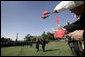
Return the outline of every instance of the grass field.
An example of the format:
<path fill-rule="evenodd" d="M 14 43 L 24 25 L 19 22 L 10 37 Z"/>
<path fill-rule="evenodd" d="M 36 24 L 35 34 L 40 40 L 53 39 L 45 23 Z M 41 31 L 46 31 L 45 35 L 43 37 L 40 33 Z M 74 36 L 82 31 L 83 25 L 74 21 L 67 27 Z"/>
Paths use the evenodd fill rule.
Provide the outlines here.
<path fill-rule="evenodd" d="M 63 42 L 51 42 L 45 45 L 47 46 L 44 48 L 46 48 L 46 52 L 43 52 L 41 47 L 42 47 L 40 44 L 40 51 L 38 52 L 36 52 L 35 44 L 34 43 L 32 47 L 28 46 L 21 46 L 11 47 L 1 48 L 1 56 L 72 56 L 71 50 L 70 49 L 67 43 L 62 41 Z"/>

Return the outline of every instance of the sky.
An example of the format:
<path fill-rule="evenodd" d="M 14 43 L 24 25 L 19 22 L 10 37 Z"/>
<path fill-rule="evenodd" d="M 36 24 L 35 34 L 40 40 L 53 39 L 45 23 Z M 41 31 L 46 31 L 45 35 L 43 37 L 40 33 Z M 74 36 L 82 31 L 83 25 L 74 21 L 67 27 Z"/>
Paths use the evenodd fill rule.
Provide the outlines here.
<path fill-rule="evenodd" d="M 73 18 L 73 14 L 75 13 L 72 13 L 68 10 L 63 11 L 63 12 L 51 14 L 48 18 L 44 19 L 41 18 L 43 12 L 47 10 L 50 12 L 53 11 L 53 10 L 56 6 L 57 4 L 61 2 L 62 1 L 1 1 L 1 37 L 9 37 L 13 40 L 17 39 L 16 38 L 17 32 L 18 34 L 18 40 L 23 40 L 26 35 L 29 34 L 33 36 L 37 36 L 41 35 L 44 31 L 47 32 L 52 32 L 53 34 L 52 29 L 52 28 L 56 28 L 57 30 L 58 24 L 56 22 L 56 17 L 59 17 L 60 19 L 60 20 L 59 24 L 63 26 L 65 26 L 67 21 L 74 22 L 77 20 Z"/>

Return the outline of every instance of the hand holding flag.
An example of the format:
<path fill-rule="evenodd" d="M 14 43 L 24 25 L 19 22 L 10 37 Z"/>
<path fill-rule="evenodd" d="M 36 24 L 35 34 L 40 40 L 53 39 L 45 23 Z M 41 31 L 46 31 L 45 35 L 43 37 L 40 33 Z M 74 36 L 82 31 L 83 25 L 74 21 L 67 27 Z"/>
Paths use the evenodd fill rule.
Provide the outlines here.
<path fill-rule="evenodd" d="M 54 32 L 57 32 L 58 30 L 54 28 L 52 28 L 53 33 Z"/>

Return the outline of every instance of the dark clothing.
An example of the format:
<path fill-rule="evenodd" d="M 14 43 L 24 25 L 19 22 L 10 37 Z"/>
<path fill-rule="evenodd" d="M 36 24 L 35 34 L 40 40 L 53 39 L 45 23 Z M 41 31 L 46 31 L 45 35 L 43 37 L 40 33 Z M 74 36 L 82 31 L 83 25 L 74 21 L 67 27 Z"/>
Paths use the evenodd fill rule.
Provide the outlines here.
<path fill-rule="evenodd" d="M 41 41 L 37 40 L 36 43 L 37 53 L 39 50 L 39 42 Z"/>
<path fill-rule="evenodd" d="M 41 44 L 45 46 L 46 42 L 45 39 L 40 41 L 43 43 Z"/>
<path fill-rule="evenodd" d="M 45 52 L 45 47 L 46 43 L 45 39 L 43 40 L 41 40 L 43 52 Z"/>
<path fill-rule="evenodd" d="M 45 45 L 42 45 L 43 52 L 45 52 Z"/>
<path fill-rule="evenodd" d="M 73 23 L 65 26 L 63 28 L 67 29 L 69 31 L 67 32 L 72 32 L 76 30 L 85 29 L 84 16 L 84 14 L 82 14 L 80 18 L 80 19 Z"/>
<path fill-rule="evenodd" d="M 73 55 L 76 56 L 83 56 L 84 54 L 84 52 L 79 50 L 78 43 L 78 41 L 73 41 L 71 40 L 72 38 L 68 36 L 67 35 L 68 39 L 68 44 L 70 47 Z"/>
<path fill-rule="evenodd" d="M 80 19 L 73 23 L 65 26 L 63 28 L 67 29 L 68 32 L 72 32 L 76 30 L 79 30 L 84 29 L 83 38 L 85 38 L 85 27 L 84 18 L 84 14 L 82 14 L 80 18 Z"/>
<path fill-rule="evenodd" d="M 30 43 L 30 47 L 32 47 L 32 40 Z"/>
<path fill-rule="evenodd" d="M 39 49 L 39 45 L 36 45 L 37 51 L 38 53 Z"/>
<path fill-rule="evenodd" d="M 83 38 L 85 38 L 85 27 L 84 18 L 84 14 L 82 14 L 80 18 L 80 19 L 73 23 L 65 26 L 62 28 L 65 28 L 68 32 L 72 32 L 76 30 L 79 30 L 84 29 Z M 76 54 L 78 56 L 83 56 L 84 54 L 84 52 L 79 51 L 78 44 L 77 42 L 79 41 L 76 41 L 68 43 L 69 45 L 70 46 L 72 51 L 75 52 L 74 56 Z M 72 43 L 74 47 L 71 47 L 70 43 L 71 45 Z"/>

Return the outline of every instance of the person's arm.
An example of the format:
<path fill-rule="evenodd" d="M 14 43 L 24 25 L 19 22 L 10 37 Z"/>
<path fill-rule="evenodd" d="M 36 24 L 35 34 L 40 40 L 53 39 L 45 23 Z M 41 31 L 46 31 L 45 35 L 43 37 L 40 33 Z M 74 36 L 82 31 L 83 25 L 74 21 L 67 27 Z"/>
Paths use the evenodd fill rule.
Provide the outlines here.
<path fill-rule="evenodd" d="M 54 28 L 52 28 L 52 31 L 56 33 L 58 30 Z"/>
<path fill-rule="evenodd" d="M 56 13 L 66 10 L 74 8 L 83 4 L 84 4 L 84 1 L 62 1 L 54 8 L 53 12 Z"/>
<path fill-rule="evenodd" d="M 84 18 L 84 14 L 82 14 L 80 18 L 80 19 L 73 23 L 65 26 L 62 28 L 65 28 L 68 32 L 72 32 L 76 30 L 84 29 L 85 27 Z"/>
<path fill-rule="evenodd" d="M 78 40 L 76 41 L 83 40 L 83 34 L 84 30 L 77 30 L 68 34 L 67 35 L 73 38 L 71 39 L 73 40 Z"/>
<path fill-rule="evenodd" d="M 73 31 L 82 29 L 82 27 L 79 22 L 79 20 L 71 24 L 67 25 L 62 28 L 64 28 L 69 32 L 73 32 Z"/>

